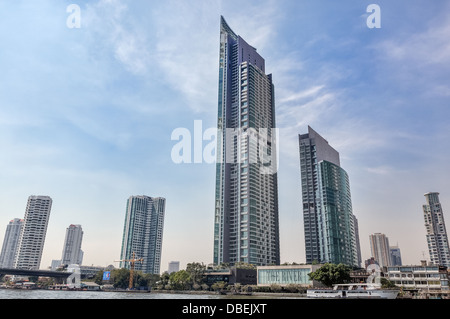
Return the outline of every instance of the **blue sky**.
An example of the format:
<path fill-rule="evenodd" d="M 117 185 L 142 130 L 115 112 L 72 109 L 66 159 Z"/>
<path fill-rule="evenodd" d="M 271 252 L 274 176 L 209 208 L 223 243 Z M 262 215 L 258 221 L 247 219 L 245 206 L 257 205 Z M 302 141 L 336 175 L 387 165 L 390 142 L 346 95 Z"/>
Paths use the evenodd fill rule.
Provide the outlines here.
<path fill-rule="evenodd" d="M 213 218 L 215 173 L 214 164 L 174 164 L 170 153 L 176 142 L 170 139 L 175 128 L 194 129 L 194 120 L 202 120 L 203 129 L 216 127 L 220 14 L 224 16 L 233 30 L 256 48 L 266 61 L 266 72 L 272 73 L 276 91 L 277 125 L 280 129 L 279 174 L 281 262 L 305 262 L 297 134 L 306 133 L 309 124 L 340 152 L 342 166 L 350 176 L 354 215 L 358 217 L 363 260 L 370 257 L 369 233 L 382 232 L 401 248 L 404 264 L 415 264 L 428 255 L 421 207 L 425 200 L 423 193 L 439 191 L 448 225 L 450 218 L 450 128 L 448 124 L 450 93 L 450 4 L 446 1 L 296 1 L 292 0 L 232 1 L 181 0 L 163 1 L 109 0 L 87 1 L 12 1 L 0 0 L 0 166 L 0 241 L 10 219 L 23 217 L 28 195 L 50 195 L 54 200 L 41 267 L 48 267 L 52 259 L 60 259 L 66 228 L 71 224 L 81 224 L 85 232 L 83 244 L 85 265 L 108 265 L 119 259 L 126 200 L 131 195 L 164 196 L 167 200 L 161 269 L 165 270 L 169 261 L 178 259 L 182 266 L 191 261 L 212 262 Z M 368 29 L 366 7 L 373 2 L 381 7 L 381 29 Z M 72 2 L 80 7 L 81 28 L 68 28 L 66 22 L 70 14 L 65 10 Z"/>

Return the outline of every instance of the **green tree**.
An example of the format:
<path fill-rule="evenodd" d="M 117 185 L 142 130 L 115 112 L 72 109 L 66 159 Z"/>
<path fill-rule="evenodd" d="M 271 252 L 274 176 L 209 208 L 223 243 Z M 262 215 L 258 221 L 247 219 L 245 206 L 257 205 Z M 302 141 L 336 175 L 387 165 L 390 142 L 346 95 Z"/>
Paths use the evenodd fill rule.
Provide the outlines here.
<path fill-rule="evenodd" d="M 224 290 L 227 286 L 227 285 L 224 281 L 220 281 L 218 282 L 214 282 L 216 283 L 212 284 L 211 288 L 215 291 L 220 291 Z"/>
<path fill-rule="evenodd" d="M 186 271 L 190 276 L 193 285 L 199 285 L 203 282 L 203 278 L 206 267 L 203 263 L 194 262 L 192 263 L 188 263 L 186 269 Z"/>
<path fill-rule="evenodd" d="M 314 272 L 309 273 L 308 275 L 311 280 L 315 280 L 320 282 L 326 286 L 331 287 L 336 284 L 346 283 L 350 281 L 350 275 L 351 267 L 343 264 L 337 264 L 326 263 L 321 267 Z"/>
<path fill-rule="evenodd" d="M 192 280 L 189 273 L 185 270 L 179 270 L 181 271 L 171 273 L 169 277 L 170 281 L 170 285 L 171 285 L 173 289 L 180 290 L 186 290 L 190 288 Z"/>
<path fill-rule="evenodd" d="M 380 278 L 380 282 L 381 284 L 383 289 L 395 288 L 396 286 L 393 282 L 387 279 L 387 278 L 382 277 Z"/>
<path fill-rule="evenodd" d="M 248 263 L 244 262 L 237 262 L 235 265 L 236 268 L 241 269 L 255 269 L 256 271 L 256 266 L 253 264 Z"/>
<path fill-rule="evenodd" d="M 101 270 L 97 272 L 93 279 L 96 284 L 101 285 L 104 283 L 103 280 L 103 275 L 104 271 L 102 270 Z"/>
<path fill-rule="evenodd" d="M 129 270 L 125 268 L 120 268 L 122 269 L 115 269 L 111 271 L 111 280 L 113 283 L 114 288 L 127 289 L 129 286 L 129 282 L 130 272 Z"/>
<path fill-rule="evenodd" d="M 170 277 L 169 273 L 166 271 L 160 276 L 160 280 L 156 283 L 158 289 L 167 289 L 165 288 L 169 285 Z"/>

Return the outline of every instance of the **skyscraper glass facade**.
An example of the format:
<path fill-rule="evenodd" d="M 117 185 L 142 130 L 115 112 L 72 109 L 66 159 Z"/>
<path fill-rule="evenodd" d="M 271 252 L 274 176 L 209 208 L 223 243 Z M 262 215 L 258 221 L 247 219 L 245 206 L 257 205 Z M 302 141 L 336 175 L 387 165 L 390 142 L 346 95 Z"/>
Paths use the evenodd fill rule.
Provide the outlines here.
<path fill-rule="evenodd" d="M 345 170 L 340 167 L 339 153 L 330 146 L 327 141 L 310 127 L 308 127 L 308 133 L 299 135 L 299 145 L 304 227 L 306 263 L 316 262 L 323 263 L 328 262 L 337 264 L 341 263 L 353 266 L 360 266 L 361 261 L 356 217 L 353 215 L 349 179 Z"/>
<path fill-rule="evenodd" d="M 278 196 L 277 187 L 276 146 L 274 96 L 274 88 L 271 75 L 265 75 L 265 62 L 255 49 L 234 33 L 221 16 L 220 35 L 219 85 L 218 116 L 218 139 L 217 155 L 214 233 L 214 264 L 245 262 L 257 265 L 279 264 Z"/>
<path fill-rule="evenodd" d="M 165 199 L 160 197 L 156 198 L 145 196 L 131 196 L 127 202 L 127 207 L 123 235 L 121 255 L 121 260 L 129 260 L 134 258 L 143 260 L 140 262 L 135 263 L 135 269 L 140 270 L 145 273 L 156 274 L 160 274 L 161 253 L 162 247 L 163 229 L 165 209 Z M 123 261 L 119 267 L 130 268 L 130 262 Z"/>

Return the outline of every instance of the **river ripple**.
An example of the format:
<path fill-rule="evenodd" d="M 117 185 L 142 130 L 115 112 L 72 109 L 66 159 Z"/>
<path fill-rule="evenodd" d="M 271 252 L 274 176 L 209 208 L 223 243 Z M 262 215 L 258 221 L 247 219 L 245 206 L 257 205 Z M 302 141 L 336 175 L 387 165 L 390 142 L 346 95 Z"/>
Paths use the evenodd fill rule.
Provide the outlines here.
<path fill-rule="evenodd" d="M 214 295 L 212 294 L 185 294 L 151 293 L 112 292 L 100 291 L 101 292 L 91 291 L 80 291 L 50 290 L 36 290 L 14 289 L 0 289 L 0 299 L 222 299 L 227 296 Z"/>

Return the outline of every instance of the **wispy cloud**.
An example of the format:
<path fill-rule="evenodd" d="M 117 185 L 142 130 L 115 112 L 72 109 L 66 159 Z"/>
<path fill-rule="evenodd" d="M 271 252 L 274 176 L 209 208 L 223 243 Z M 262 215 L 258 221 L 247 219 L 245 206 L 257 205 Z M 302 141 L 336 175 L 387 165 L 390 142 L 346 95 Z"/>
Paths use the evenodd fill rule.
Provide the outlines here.
<path fill-rule="evenodd" d="M 263 50 L 270 42 L 274 35 L 275 29 L 275 19 L 277 8 L 274 1 L 269 1 L 255 5 L 239 2 L 239 13 L 234 10 L 236 4 L 221 1 L 193 2 L 172 1 L 167 1 L 155 8 L 153 18 L 155 23 L 156 33 L 155 47 L 158 66 L 161 70 L 161 77 L 184 96 L 188 107 L 195 112 L 203 112 L 214 115 L 218 106 L 210 101 L 217 101 L 218 65 L 219 35 L 219 16 L 223 14 L 234 30 L 259 50 Z M 233 7 L 233 11 L 228 20 L 227 13 L 232 11 L 228 7 Z M 261 25 L 260 21 L 268 22 Z M 252 15 L 247 14 L 252 11 Z"/>
<path fill-rule="evenodd" d="M 150 51 L 150 46 L 151 42 L 148 37 L 148 30 L 145 30 L 145 26 L 137 26 L 130 22 L 134 20 L 130 18 L 127 4 L 118 0 L 102 0 L 93 4 L 87 4 L 85 14 L 83 11 L 83 27 L 93 33 L 92 37 L 96 41 L 102 39 L 106 48 L 110 47 L 114 57 L 123 65 L 126 70 L 135 74 L 144 74 L 149 71 L 149 67 L 152 61 Z M 93 46 L 98 48 L 99 46 Z"/>
<path fill-rule="evenodd" d="M 196 112 L 215 112 L 215 105 L 210 103 L 215 100 L 217 86 L 212 83 L 217 83 L 218 79 L 217 69 L 219 17 L 217 14 L 219 5 L 217 1 L 197 2 L 166 1 L 154 9 L 153 17 L 155 24 L 155 54 L 161 78 L 177 91 L 185 100 L 188 107 Z M 211 30 L 210 25 L 217 25 L 216 29 Z"/>
<path fill-rule="evenodd" d="M 377 53 L 376 57 L 380 70 L 384 70 L 390 74 L 390 79 L 396 82 L 399 88 L 414 88 L 414 94 L 427 98 L 441 96 L 445 97 L 449 95 L 448 87 L 450 84 L 448 74 L 450 70 L 450 17 L 447 15 L 440 14 L 426 24 L 423 29 L 419 29 L 418 32 L 399 32 L 394 34 L 380 42 L 373 45 L 372 47 Z M 442 12 L 448 12 L 450 7 L 448 3 Z"/>

